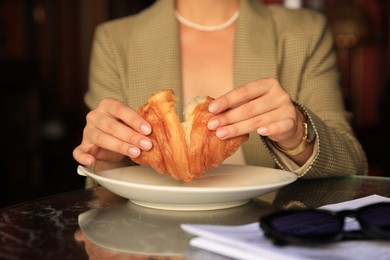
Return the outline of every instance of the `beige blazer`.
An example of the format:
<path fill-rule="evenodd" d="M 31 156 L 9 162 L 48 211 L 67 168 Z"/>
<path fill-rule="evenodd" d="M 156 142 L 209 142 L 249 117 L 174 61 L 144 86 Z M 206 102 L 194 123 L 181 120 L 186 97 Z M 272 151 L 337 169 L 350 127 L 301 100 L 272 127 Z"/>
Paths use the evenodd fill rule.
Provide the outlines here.
<path fill-rule="evenodd" d="M 311 122 L 316 132 L 317 151 L 301 172 L 307 178 L 341 175 L 365 174 L 367 170 L 367 162 L 362 148 L 354 136 L 348 121 L 348 114 L 344 110 L 339 84 L 339 75 L 336 68 L 336 59 L 333 49 L 333 41 L 323 16 L 310 10 L 289 10 L 280 5 L 270 6 L 263 5 L 256 0 L 242 0 L 240 6 L 240 17 L 238 21 L 234 54 L 234 86 L 237 87 L 245 83 L 264 77 L 276 77 L 292 98 L 307 110 Z M 86 104 L 93 110 L 101 99 L 108 97 L 116 98 L 136 109 L 146 102 L 149 95 L 162 89 L 172 88 L 178 96 L 182 97 L 179 40 L 178 29 L 174 14 L 174 0 L 160 0 L 139 14 L 103 23 L 97 27 L 93 44 L 90 67 L 89 89 L 85 97 Z M 280 156 L 271 151 L 256 133 L 251 133 L 249 141 L 242 146 L 247 164 L 268 167 L 288 168 Z M 182 104 L 178 101 L 177 108 L 178 115 L 182 115 Z"/>

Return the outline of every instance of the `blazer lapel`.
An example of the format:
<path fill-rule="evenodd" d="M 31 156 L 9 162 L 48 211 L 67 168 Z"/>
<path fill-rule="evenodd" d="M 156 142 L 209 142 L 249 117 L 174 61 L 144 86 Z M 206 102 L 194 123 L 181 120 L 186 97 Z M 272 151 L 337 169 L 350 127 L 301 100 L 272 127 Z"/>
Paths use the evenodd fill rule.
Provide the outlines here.
<path fill-rule="evenodd" d="M 277 39 L 272 21 L 263 5 L 257 2 L 259 0 L 242 0 L 240 6 L 240 17 L 237 26 L 234 61 L 234 85 L 237 87 L 260 78 L 277 76 L 277 47 L 276 49 Z"/>
<path fill-rule="evenodd" d="M 139 42 L 145 43 L 142 47 L 148 51 L 148 53 L 143 59 L 143 64 L 149 66 L 149 70 L 145 72 L 150 82 L 155 85 L 150 86 L 151 89 L 155 89 L 157 85 L 161 89 L 172 89 L 178 97 L 182 97 L 182 84 L 180 60 L 180 56 L 179 33 L 178 28 L 174 13 L 174 0 L 159 0 L 146 12 L 144 25 L 140 25 L 143 29 L 144 33 L 140 33 L 139 36 L 143 38 Z M 176 110 L 179 116 L 182 116 L 182 102 L 176 102 Z"/>
<path fill-rule="evenodd" d="M 237 25 L 234 60 L 234 86 L 238 87 L 258 79 L 268 77 L 276 77 L 278 68 L 277 65 L 277 38 L 272 20 L 269 15 L 265 7 L 257 0 L 241 0 L 240 5 L 240 17 Z M 245 155 L 246 164 L 256 164 L 259 158 L 259 154 L 267 154 L 266 148 L 258 143 L 259 136 L 255 133 L 251 133 L 249 141 L 242 145 Z M 273 162 L 271 157 L 265 155 L 264 157 L 269 161 L 264 163 L 272 166 Z"/>

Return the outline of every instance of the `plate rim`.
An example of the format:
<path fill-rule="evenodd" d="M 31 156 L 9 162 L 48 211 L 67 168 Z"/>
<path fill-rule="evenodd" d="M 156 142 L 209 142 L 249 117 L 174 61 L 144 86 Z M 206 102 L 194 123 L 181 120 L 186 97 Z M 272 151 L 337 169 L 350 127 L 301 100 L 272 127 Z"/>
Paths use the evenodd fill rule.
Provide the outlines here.
<path fill-rule="evenodd" d="M 240 192 L 256 190 L 260 188 L 270 188 L 287 185 L 294 182 L 298 179 L 297 175 L 291 172 L 279 169 L 258 166 L 246 165 L 231 165 L 234 166 L 247 167 L 271 170 L 279 173 L 288 174 L 290 178 L 284 181 L 265 185 L 258 185 L 242 187 L 238 186 L 234 187 L 206 187 L 170 186 L 162 186 L 156 185 L 127 182 L 102 176 L 90 170 L 86 166 L 79 165 L 77 170 L 80 174 L 79 170 L 86 175 L 92 178 L 100 179 L 107 182 L 107 181 L 112 184 L 123 186 L 123 187 L 128 186 L 145 189 L 152 189 L 156 191 L 164 191 L 187 192 L 196 193 L 211 192 L 215 193 L 222 192 L 222 193 L 229 192 Z M 150 168 L 146 166 L 127 166 L 125 167 L 117 168 L 111 170 L 115 170 L 133 167 Z M 232 166 L 229 164 L 225 164 L 221 166 Z M 101 171 L 101 172 L 110 171 L 110 170 Z"/>

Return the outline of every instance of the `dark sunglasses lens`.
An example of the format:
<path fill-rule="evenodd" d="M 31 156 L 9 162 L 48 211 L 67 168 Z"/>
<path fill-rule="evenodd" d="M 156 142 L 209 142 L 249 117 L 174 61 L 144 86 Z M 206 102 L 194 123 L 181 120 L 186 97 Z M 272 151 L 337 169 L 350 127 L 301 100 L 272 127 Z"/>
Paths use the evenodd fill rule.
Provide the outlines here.
<path fill-rule="evenodd" d="M 378 204 L 366 207 L 360 211 L 359 212 L 358 217 L 359 215 L 359 220 L 366 224 L 367 225 L 378 228 L 384 232 L 388 233 L 390 238 L 390 203 L 384 203 L 382 204 Z"/>
<path fill-rule="evenodd" d="M 323 242 L 331 240 L 341 233 L 343 223 L 340 219 L 333 215 L 325 212 L 313 210 L 305 210 L 301 211 L 291 212 L 272 217 L 267 220 L 272 229 L 276 231 L 280 234 L 298 238 L 301 240 L 308 240 L 308 242 Z"/>

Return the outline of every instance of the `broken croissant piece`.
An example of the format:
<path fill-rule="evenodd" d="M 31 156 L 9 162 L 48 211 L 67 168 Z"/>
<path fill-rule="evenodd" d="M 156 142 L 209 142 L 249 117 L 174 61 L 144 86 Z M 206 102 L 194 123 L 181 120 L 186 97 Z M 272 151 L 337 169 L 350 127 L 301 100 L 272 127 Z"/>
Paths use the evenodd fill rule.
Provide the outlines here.
<path fill-rule="evenodd" d="M 153 144 L 153 148 L 148 151 L 143 151 L 140 156 L 132 160 L 141 165 L 150 166 L 160 173 L 171 175 L 174 179 L 188 182 L 203 175 L 208 169 L 218 167 L 224 160 L 235 152 L 240 146 L 244 142 L 249 138 L 248 134 L 224 140 L 218 139 L 214 131 L 209 130 L 207 126 L 209 119 L 214 115 L 208 111 L 208 106 L 213 99 L 209 97 L 203 98 L 196 98 L 186 107 L 185 114 L 185 122 L 181 123 L 179 117 L 175 111 L 175 96 L 173 90 L 164 90 L 150 96 L 146 104 L 139 109 L 139 113 L 151 124 L 153 130 L 149 137 Z"/>

